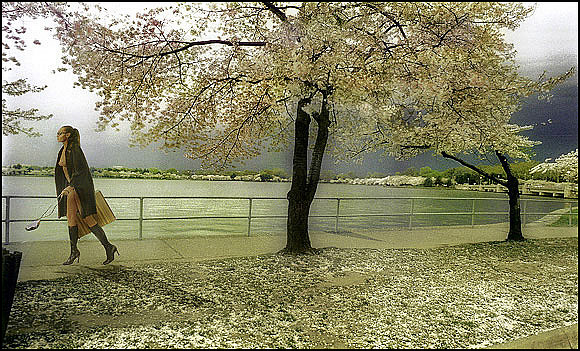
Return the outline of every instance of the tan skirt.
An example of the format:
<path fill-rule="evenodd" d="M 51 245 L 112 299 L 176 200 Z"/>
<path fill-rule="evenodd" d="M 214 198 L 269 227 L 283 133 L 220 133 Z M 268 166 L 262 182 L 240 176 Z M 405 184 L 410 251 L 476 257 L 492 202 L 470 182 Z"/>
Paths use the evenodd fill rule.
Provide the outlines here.
<path fill-rule="evenodd" d="M 98 189 L 95 193 L 95 196 L 97 213 L 93 216 L 99 226 L 104 226 L 116 220 L 116 218 L 110 207 L 101 192 Z M 78 232 L 79 238 L 91 232 L 89 227 L 81 217 L 80 215 L 81 209 L 80 201 L 77 195 L 77 203 L 79 210 L 77 213 Z"/>

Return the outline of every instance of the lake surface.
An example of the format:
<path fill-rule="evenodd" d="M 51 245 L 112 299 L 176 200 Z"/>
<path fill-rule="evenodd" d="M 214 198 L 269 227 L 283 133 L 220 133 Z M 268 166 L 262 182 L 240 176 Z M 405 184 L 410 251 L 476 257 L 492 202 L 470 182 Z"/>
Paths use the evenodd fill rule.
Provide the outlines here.
<path fill-rule="evenodd" d="M 324 231 L 331 232 L 335 230 L 338 198 L 364 198 L 360 199 L 340 199 L 339 217 L 339 232 L 360 229 L 387 229 L 408 228 L 411 220 L 413 227 L 456 225 L 470 225 L 472 221 L 473 198 L 478 198 L 475 202 L 475 212 L 501 212 L 501 214 L 476 214 L 473 219 L 475 225 L 508 222 L 508 194 L 453 190 L 440 188 L 402 188 L 375 186 L 320 183 L 311 211 L 309 228 L 314 231 Z M 95 189 L 103 193 L 118 220 L 104 228 L 111 239 L 134 239 L 139 237 L 140 199 L 114 198 L 110 197 L 175 197 L 180 196 L 203 197 L 252 197 L 251 235 L 285 235 L 287 207 L 286 193 L 290 190 L 290 183 L 171 180 L 125 179 L 94 178 Z M 153 199 L 145 198 L 143 202 L 142 238 L 181 237 L 196 235 L 248 235 L 249 199 Z M 45 210 L 55 203 L 56 199 L 10 199 L 10 220 L 26 218 L 26 222 L 10 223 L 10 241 L 68 240 L 66 220 L 50 222 L 43 221 L 38 229 L 28 232 L 24 229 L 28 223 L 42 215 Z M 39 195 L 56 197 L 54 179 L 50 177 L 26 177 L 2 176 L 2 195 Z M 545 200 L 526 202 L 527 213 L 546 213 L 566 207 L 565 203 L 551 199 L 525 196 L 521 199 Z M 531 223 L 544 215 L 527 215 L 526 221 Z M 2 199 L 2 219 L 6 219 L 6 199 Z M 192 219 L 154 219 L 161 217 L 203 217 Z M 393 197 L 397 199 L 368 199 L 374 197 Z M 5 226 L 3 222 L 2 229 L 3 239 L 5 243 Z M 280 199 L 256 199 L 260 197 L 274 197 Z M 426 215 L 421 213 L 444 213 L 440 215 Z M 242 217 L 238 218 L 210 218 L 206 217 Z M 56 219 L 56 212 L 47 218 Z M 96 240 L 91 234 L 89 240 Z M 415 214 L 410 218 L 411 211 Z"/>

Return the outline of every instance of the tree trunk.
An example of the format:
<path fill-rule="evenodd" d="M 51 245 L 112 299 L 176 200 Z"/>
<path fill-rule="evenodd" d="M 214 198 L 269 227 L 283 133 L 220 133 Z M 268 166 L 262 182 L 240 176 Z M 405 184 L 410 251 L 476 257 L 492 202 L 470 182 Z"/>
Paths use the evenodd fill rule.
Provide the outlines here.
<path fill-rule="evenodd" d="M 322 161 L 328 138 L 329 117 L 326 98 L 327 94 L 323 91 L 323 100 L 321 113 L 315 114 L 314 118 L 318 124 L 317 137 L 313 152 L 309 175 L 308 171 L 308 151 L 309 127 L 311 119 L 310 115 L 303 110 L 304 106 L 310 102 L 309 98 L 301 99 L 298 103 L 295 125 L 295 143 L 294 148 L 292 182 L 291 188 L 287 195 L 288 203 L 287 238 L 287 245 L 281 252 L 290 253 L 315 253 L 316 251 L 311 245 L 308 229 L 309 211 L 316 192 L 319 179 Z"/>
<path fill-rule="evenodd" d="M 292 253 L 308 251 L 312 249 L 308 233 L 308 220 L 310 205 L 307 194 L 307 161 L 310 117 L 302 108 L 310 102 L 310 99 L 305 98 L 298 101 L 297 112 L 297 116 L 295 122 L 295 139 L 293 159 L 293 168 L 291 188 L 287 195 L 288 203 L 287 236 L 287 243 L 284 252 Z"/>
<path fill-rule="evenodd" d="M 517 178 L 516 182 L 508 187 L 509 204 L 510 208 L 509 210 L 510 226 L 508 235 L 507 240 L 521 241 L 526 239 L 523 237 L 522 228 L 521 216 L 520 199 L 519 188 Z"/>
<path fill-rule="evenodd" d="M 309 236 L 308 228 L 309 212 L 311 203 L 305 199 L 299 199 L 289 196 L 288 209 L 287 232 L 287 244 L 283 251 L 290 253 L 300 253 L 312 251 L 312 248 Z"/>
<path fill-rule="evenodd" d="M 452 159 L 469 168 L 475 171 L 481 175 L 494 182 L 502 185 L 508 188 L 509 206 L 509 215 L 510 227 L 506 241 L 520 241 L 525 240 L 522 233 L 521 222 L 519 184 L 518 178 L 514 176 L 510 169 L 508 161 L 504 155 L 496 151 L 496 155 L 500 161 L 508 179 L 507 182 L 497 178 L 470 164 L 452 155 L 442 152 L 443 157 Z"/>
<path fill-rule="evenodd" d="M 520 204 L 519 181 L 512 173 L 508 163 L 506 157 L 500 153 L 496 151 L 496 154 L 501 163 L 503 168 L 506 173 L 508 179 L 506 185 L 508 189 L 509 203 L 509 215 L 510 225 L 507 240 L 510 241 L 520 241 L 525 240 L 522 232 L 521 211 Z"/>

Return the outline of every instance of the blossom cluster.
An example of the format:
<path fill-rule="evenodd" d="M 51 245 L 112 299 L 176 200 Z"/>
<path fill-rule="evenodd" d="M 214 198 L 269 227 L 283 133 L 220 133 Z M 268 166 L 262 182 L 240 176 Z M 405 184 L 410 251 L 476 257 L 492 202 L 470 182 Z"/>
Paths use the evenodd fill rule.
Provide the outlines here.
<path fill-rule="evenodd" d="M 547 159 L 544 163 L 541 163 L 531 169 L 530 170 L 530 174 L 539 173 L 553 172 L 561 176 L 568 181 L 578 183 L 578 149 L 577 149 L 566 154 L 560 156 L 553 162 L 548 162 L 551 160 Z"/>

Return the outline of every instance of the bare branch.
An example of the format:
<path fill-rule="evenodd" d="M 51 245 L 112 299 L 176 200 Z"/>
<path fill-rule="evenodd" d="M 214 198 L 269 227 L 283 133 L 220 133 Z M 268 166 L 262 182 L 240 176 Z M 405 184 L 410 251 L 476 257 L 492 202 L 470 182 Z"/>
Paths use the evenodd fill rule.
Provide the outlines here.
<path fill-rule="evenodd" d="M 371 4 L 365 3 L 364 4 L 364 5 L 371 8 L 386 17 L 397 26 L 403 38 L 407 39 L 407 37 L 403 29 L 403 25 L 402 25 L 391 15 L 383 11 L 381 11 L 375 6 Z"/>
<path fill-rule="evenodd" d="M 446 158 L 452 159 L 458 162 L 464 166 L 469 168 L 473 170 L 483 176 L 499 184 L 507 187 L 507 181 L 502 180 L 486 172 L 475 166 L 468 163 L 461 159 L 449 154 L 445 152 L 442 152 L 441 155 Z"/>
<path fill-rule="evenodd" d="M 288 18 L 287 17 L 280 9 L 275 6 L 270 2 L 261 2 L 273 13 L 283 22 L 288 22 Z"/>
<path fill-rule="evenodd" d="M 130 58 L 134 58 L 149 59 L 155 57 L 161 57 L 174 54 L 179 52 L 184 51 L 194 46 L 198 46 L 216 44 L 220 44 L 230 46 L 251 46 L 257 47 L 264 46 L 268 43 L 264 42 L 244 42 L 246 41 L 235 42 L 227 40 L 214 39 L 214 40 L 197 41 L 193 42 L 171 41 L 163 41 L 168 44 L 175 43 L 187 44 L 185 46 L 172 50 L 164 52 L 157 53 L 149 55 L 142 55 L 132 54 L 118 49 L 114 49 L 101 45 L 104 50 L 109 52 L 121 54 L 129 56 Z"/>

